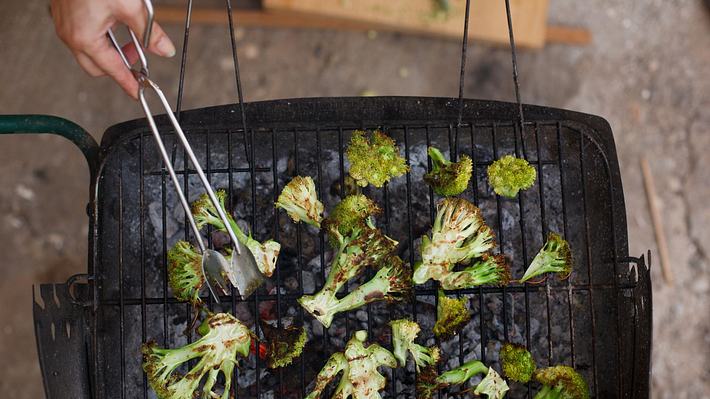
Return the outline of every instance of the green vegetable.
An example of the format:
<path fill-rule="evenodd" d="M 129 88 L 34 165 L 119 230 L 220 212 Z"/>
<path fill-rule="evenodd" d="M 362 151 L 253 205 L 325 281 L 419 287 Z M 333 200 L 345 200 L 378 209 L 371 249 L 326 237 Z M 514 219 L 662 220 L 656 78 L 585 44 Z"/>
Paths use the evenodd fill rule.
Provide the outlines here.
<path fill-rule="evenodd" d="M 301 356 L 308 339 L 306 330 L 302 327 L 291 326 L 284 328 L 276 328 L 266 324 L 262 326 L 266 341 L 266 352 L 265 354 L 267 366 L 272 369 L 289 366 L 297 357 Z"/>
<path fill-rule="evenodd" d="M 172 349 L 160 349 L 153 341 L 142 346 L 143 360 L 143 368 L 147 375 L 148 383 L 160 399 L 191 399 L 196 397 L 229 399 L 234 367 L 237 363 L 237 356 L 248 357 L 252 338 L 250 330 L 230 314 L 218 313 L 206 318 L 198 331 L 204 336 L 194 342 L 180 348 Z M 174 370 L 193 359 L 199 359 L 184 377 Z M 221 395 L 213 390 L 215 384 L 220 373 L 224 376 L 224 389 Z"/>
<path fill-rule="evenodd" d="M 524 159 L 518 158 L 512 155 L 506 155 L 501 158 L 493 162 L 487 169 L 489 183 L 497 194 L 503 196 L 510 198 L 514 198 L 520 190 L 525 190 L 531 187 L 535 182 L 537 175 L 536 169 L 532 166 Z"/>
<path fill-rule="evenodd" d="M 305 222 L 319 228 L 322 220 L 323 204 L 318 200 L 314 182 L 310 176 L 302 177 L 297 175 L 284 187 L 275 204 L 276 207 L 284 209 L 293 220 L 295 222 Z"/>
<path fill-rule="evenodd" d="M 202 302 L 199 296 L 201 289 L 205 282 L 205 277 L 202 272 L 202 256 L 194 246 L 185 241 L 178 241 L 168 252 L 167 256 L 168 262 L 168 283 L 174 295 L 178 300 L 187 301 L 194 305 L 198 305 Z"/>
<path fill-rule="evenodd" d="M 567 366 L 555 366 L 537 370 L 534 374 L 534 379 L 543 385 L 543 388 L 535 395 L 534 399 L 586 399 L 590 398 L 590 394 L 588 386 L 584 378 L 571 367 Z"/>
<path fill-rule="evenodd" d="M 424 180 L 430 185 L 437 194 L 444 196 L 454 196 L 462 193 L 467 187 L 472 174 L 473 164 L 471 158 L 463 154 L 460 160 L 454 163 L 445 159 L 442 153 L 436 147 L 428 147 L 428 154 L 432 161 L 432 171 L 424 176 Z"/>
<path fill-rule="evenodd" d="M 524 282 L 541 275 L 548 273 L 557 273 L 560 279 L 567 279 L 572 272 L 573 260 L 568 242 L 559 235 L 555 233 L 549 233 L 545 244 L 536 255 L 519 282 Z"/>
<path fill-rule="evenodd" d="M 392 329 L 393 351 L 394 355 L 401 367 L 406 366 L 407 352 L 411 353 L 418 371 L 423 367 L 431 366 L 437 363 L 440 357 L 439 349 L 435 347 L 425 347 L 414 342 L 418 335 L 421 329 L 419 325 L 413 321 L 405 319 L 400 319 L 389 322 Z"/>
<path fill-rule="evenodd" d="M 500 258 L 484 259 L 480 262 L 476 262 L 462 271 L 455 272 L 454 268 L 458 263 L 469 264 L 473 260 L 481 257 L 495 246 L 493 231 L 485 223 L 480 211 L 476 206 L 461 198 L 446 198 L 438 203 L 436 217 L 431 230 L 431 239 L 427 236 L 422 237 L 421 252 L 422 260 L 414 267 L 414 282 L 421 285 L 430 279 L 440 281 L 444 289 L 468 288 L 479 285 L 490 284 L 505 284 L 507 280 L 507 268 Z"/>
<path fill-rule="evenodd" d="M 227 217 L 231 227 L 235 234 L 240 244 L 245 245 L 252 253 L 256 261 L 257 266 L 263 275 L 271 277 L 275 269 L 277 260 L 281 247 L 278 242 L 271 240 L 267 240 L 263 244 L 246 235 L 239 227 L 231 215 L 227 211 Z M 207 194 L 203 194 L 199 199 L 192 204 L 192 213 L 198 228 L 209 225 L 220 231 L 227 232 L 226 228 L 216 209 Z M 227 195 L 225 190 L 221 189 L 216 191 L 216 196 L 222 208 L 226 211 L 225 202 Z"/>
<path fill-rule="evenodd" d="M 381 398 L 379 392 L 386 386 L 386 378 L 379 373 L 378 368 L 382 366 L 393 368 L 397 367 L 397 361 L 391 352 L 376 344 L 365 347 L 364 343 L 367 339 L 367 331 L 357 331 L 347 344 L 344 351 L 333 354 L 316 378 L 314 389 L 305 399 L 316 399 L 320 398 L 324 389 L 342 372 L 342 377 L 333 394 L 332 399 L 377 399 Z"/>
<path fill-rule="evenodd" d="M 344 237 L 349 237 L 367 227 L 373 227 L 372 218 L 381 213 L 381 209 L 377 205 L 377 204 L 362 194 L 348 195 L 336 205 L 324 222 L 325 228 L 329 235 L 331 246 L 338 247 Z"/>
<path fill-rule="evenodd" d="M 416 385 L 418 398 L 428 399 L 432 398 L 434 393 L 440 389 L 463 384 L 476 375 L 488 372 L 488 367 L 478 360 L 471 360 L 454 369 L 445 372 L 438 376 L 434 367 L 429 367 L 422 371 L 418 376 Z"/>
<path fill-rule="evenodd" d="M 531 353 L 524 347 L 510 343 L 509 343 L 504 343 L 501 348 L 499 355 L 503 373 L 506 377 L 514 381 L 522 383 L 528 383 L 530 380 L 537 367 Z"/>
<path fill-rule="evenodd" d="M 437 319 L 433 329 L 434 334 L 441 339 L 446 339 L 457 334 L 471 319 L 471 314 L 466 306 L 469 298 L 463 297 L 459 299 L 447 297 L 442 289 L 438 291 L 437 315 Z"/>
<path fill-rule="evenodd" d="M 364 187 L 370 184 L 379 188 L 392 178 L 405 174 L 409 169 L 404 158 L 399 155 L 399 151 L 393 139 L 376 129 L 370 136 L 366 131 L 357 130 L 353 132 L 350 144 L 346 151 L 350 164 L 349 174 L 355 179 L 358 185 Z"/>
<path fill-rule="evenodd" d="M 487 398 L 492 399 L 503 399 L 509 389 L 509 387 L 506 382 L 493 368 L 489 368 L 487 374 L 479 383 L 474 390 L 474 394 L 479 395 L 486 395 Z"/>

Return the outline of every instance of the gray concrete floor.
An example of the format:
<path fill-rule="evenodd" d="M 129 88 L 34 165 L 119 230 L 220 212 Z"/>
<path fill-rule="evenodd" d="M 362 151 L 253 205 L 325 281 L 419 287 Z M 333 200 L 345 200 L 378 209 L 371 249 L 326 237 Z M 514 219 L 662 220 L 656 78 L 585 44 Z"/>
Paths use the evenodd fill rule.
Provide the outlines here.
<path fill-rule="evenodd" d="M 654 304 L 653 398 L 710 398 L 710 260 L 710 184 L 710 17 L 699 0 L 597 0 L 585 2 L 552 1 L 551 21 L 587 26 L 594 34 L 594 43 L 586 47 L 550 46 L 538 52 L 524 52 L 519 56 L 523 101 L 573 109 L 607 117 L 615 132 L 627 205 L 631 253 L 637 256 L 647 249 L 656 250 L 639 167 L 640 156 L 649 158 L 656 180 L 670 247 L 675 286 L 664 285 L 656 260 L 653 271 Z M 5 398 L 41 398 L 41 379 L 36 360 L 31 313 L 31 284 L 62 281 L 72 274 L 85 271 L 87 223 L 84 210 L 89 177 L 80 155 L 70 144 L 54 137 L 1 137 L 0 142 L 0 248 L 3 277 L 0 281 L 0 357 L 6 366 L 0 375 L 0 390 Z M 361 33 L 250 29 L 238 31 L 247 100 L 290 97 L 357 95 L 368 89 L 384 95 L 456 96 L 459 44 L 452 42 L 382 33 L 373 38 Z M 98 141 L 107 126 L 139 115 L 137 104 L 127 99 L 109 80 L 85 77 L 54 35 L 45 0 L 4 0 L 0 6 L 0 113 L 45 113 L 67 117 L 88 129 Z M 236 101 L 226 28 L 193 26 L 185 101 L 187 109 Z M 512 100 L 513 94 L 508 50 L 471 45 L 466 94 L 471 97 Z M 154 61 L 153 76 L 175 98 L 179 61 Z M 168 26 L 168 33 L 180 44 L 181 26 Z"/>

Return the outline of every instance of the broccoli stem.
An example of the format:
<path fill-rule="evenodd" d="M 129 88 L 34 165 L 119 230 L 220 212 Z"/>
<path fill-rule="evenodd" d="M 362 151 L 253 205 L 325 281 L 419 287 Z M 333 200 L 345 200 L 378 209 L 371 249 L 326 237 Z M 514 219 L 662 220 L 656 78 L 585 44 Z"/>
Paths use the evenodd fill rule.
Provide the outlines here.
<path fill-rule="evenodd" d="M 456 368 L 443 373 L 437 379 L 437 383 L 442 384 L 447 386 L 461 384 L 478 374 L 486 373 L 488 371 L 488 367 L 478 360 L 472 360 Z"/>

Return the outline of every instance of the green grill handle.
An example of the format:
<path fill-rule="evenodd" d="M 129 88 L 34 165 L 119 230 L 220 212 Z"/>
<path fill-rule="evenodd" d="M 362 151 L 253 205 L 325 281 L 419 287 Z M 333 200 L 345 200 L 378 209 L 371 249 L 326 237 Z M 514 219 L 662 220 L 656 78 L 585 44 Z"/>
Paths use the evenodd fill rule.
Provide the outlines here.
<path fill-rule="evenodd" d="M 75 123 L 63 118 L 46 115 L 0 115 L 0 134 L 53 134 L 61 136 L 69 140 L 81 150 L 88 164 L 92 182 L 98 173 L 100 158 L 100 147 L 91 135 L 81 127 Z"/>

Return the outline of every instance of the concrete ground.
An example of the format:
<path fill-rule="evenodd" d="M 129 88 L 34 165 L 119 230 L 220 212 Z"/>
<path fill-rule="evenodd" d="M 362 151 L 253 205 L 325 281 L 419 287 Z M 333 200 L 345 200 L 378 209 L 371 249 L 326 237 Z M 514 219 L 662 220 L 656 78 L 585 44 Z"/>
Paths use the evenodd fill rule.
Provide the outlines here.
<path fill-rule="evenodd" d="M 519 54 L 523 101 L 567 108 L 605 116 L 614 128 L 621 166 L 627 206 L 631 255 L 639 255 L 649 248 L 654 252 L 653 284 L 654 302 L 653 398 L 710 398 L 710 205 L 710 184 L 710 15 L 699 0 L 599 0 L 580 2 L 552 0 L 551 21 L 584 26 L 593 31 L 594 43 L 588 47 L 549 46 L 540 51 Z M 31 284 L 63 281 L 69 276 L 86 270 L 86 214 L 88 174 L 79 152 L 61 139 L 50 137 L 0 137 L 0 251 L 2 255 L 0 287 L 0 358 L 5 366 L 0 374 L 0 393 L 13 399 L 42 397 L 41 379 L 36 357 L 31 316 Z M 247 100 L 290 97 L 357 95 L 368 89 L 384 95 L 456 96 L 459 43 L 397 35 L 263 29 L 238 30 Z M 0 113 L 43 113 L 64 116 L 87 128 L 98 141 L 105 127 L 139 115 L 138 107 L 106 79 L 90 79 L 82 73 L 54 34 L 45 0 L 4 0 L 0 4 Z M 187 109 L 236 101 L 227 31 L 224 27 L 193 26 L 185 101 Z M 466 96 L 510 100 L 513 96 L 508 50 L 473 45 L 470 52 Z M 640 156 L 649 158 L 656 182 L 670 248 L 675 286 L 663 283 L 639 167 Z M 179 66 L 178 60 L 154 61 L 154 77 L 174 100 Z M 178 46 L 182 39 L 180 26 L 166 27 Z"/>

